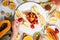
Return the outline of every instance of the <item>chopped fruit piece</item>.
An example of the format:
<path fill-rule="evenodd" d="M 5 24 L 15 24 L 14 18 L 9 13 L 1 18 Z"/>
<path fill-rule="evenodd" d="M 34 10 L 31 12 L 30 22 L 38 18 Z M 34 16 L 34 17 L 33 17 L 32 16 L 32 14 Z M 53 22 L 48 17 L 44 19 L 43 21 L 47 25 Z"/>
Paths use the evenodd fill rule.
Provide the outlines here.
<path fill-rule="evenodd" d="M 34 20 L 33 23 L 34 24 L 38 24 L 38 20 Z"/>
<path fill-rule="evenodd" d="M 10 16 L 10 13 L 8 12 L 7 11 L 6 16 Z"/>
<path fill-rule="evenodd" d="M 26 36 L 26 38 L 25 36 L 23 40 L 32 40 L 34 39 L 30 36 Z"/>
<path fill-rule="evenodd" d="M 15 9 L 16 8 L 16 4 L 14 3 L 10 3 L 9 5 L 10 9 Z"/>
<path fill-rule="evenodd" d="M 26 36 L 29 36 L 25 33 L 23 33 L 23 38 L 22 36 L 23 40 Z"/>
<path fill-rule="evenodd" d="M 23 26 L 24 28 L 28 28 L 29 26 L 30 25 L 26 22 L 23 22 Z"/>
<path fill-rule="evenodd" d="M 49 4 L 45 6 L 46 11 L 47 10 L 51 10 L 51 6 Z"/>
<path fill-rule="evenodd" d="M 18 10 L 16 10 L 15 13 L 18 18 L 21 18 L 20 11 Z"/>
<path fill-rule="evenodd" d="M 5 2 L 4 0 L 2 4 L 4 5 L 2 6 L 8 6 L 9 5 L 9 1 L 7 0 Z"/>
<path fill-rule="evenodd" d="M 3 11 L 1 11 L 2 16 L 4 14 L 6 13 Z"/>
<path fill-rule="evenodd" d="M 55 23 L 56 23 L 57 20 L 56 17 L 50 17 L 50 22 Z"/>
<path fill-rule="evenodd" d="M 58 31 L 58 29 L 53 30 L 52 28 L 48 28 L 46 29 L 47 33 L 45 36 L 47 36 L 48 39 L 53 40 L 59 40 L 58 36 L 56 35 L 55 30 Z"/>
<path fill-rule="evenodd" d="M 30 27 L 33 29 L 35 28 L 33 24 L 32 23 Z"/>
<path fill-rule="evenodd" d="M 59 40 L 58 36 L 52 32 L 50 33 L 48 33 L 44 35 L 47 39 L 48 37 L 48 40 Z"/>
<path fill-rule="evenodd" d="M 14 0 L 10 0 L 10 2 L 14 2 Z"/>
<path fill-rule="evenodd" d="M 60 32 L 59 31 L 56 27 L 55 29 L 55 32 L 56 34 Z"/>
<path fill-rule="evenodd" d="M 23 18 L 19 18 L 18 20 L 19 22 L 23 21 Z"/>
<path fill-rule="evenodd" d="M 31 23 L 34 19 L 35 18 L 30 18 L 31 20 L 30 19 Z"/>
<path fill-rule="evenodd" d="M 42 27 L 45 23 L 45 20 L 43 16 L 42 15 L 39 17 L 40 21 Z"/>
<path fill-rule="evenodd" d="M 29 35 L 25 34 L 27 33 L 23 33 L 23 37 L 21 38 L 23 38 Z"/>
<path fill-rule="evenodd" d="M 46 34 L 43 36 L 49 40 L 53 40 L 53 39 L 50 33 Z"/>
<path fill-rule="evenodd" d="M 38 23 L 37 16 L 35 13 L 31 12 L 26 12 L 26 16 L 29 22 L 35 24 L 37 24 Z"/>
<path fill-rule="evenodd" d="M 55 15 L 56 15 L 59 20 L 60 18 L 60 12 L 56 12 Z"/>
<path fill-rule="evenodd" d="M 27 2 L 27 0 L 22 0 L 25 2 Z"/>
<path fill-rule="evenodd" d="M 39 32 L 35 32 L 33 36 L 35 38 L 37 39 L 35 40 L 38 40 L 40 36 L 40 33 Z"/>

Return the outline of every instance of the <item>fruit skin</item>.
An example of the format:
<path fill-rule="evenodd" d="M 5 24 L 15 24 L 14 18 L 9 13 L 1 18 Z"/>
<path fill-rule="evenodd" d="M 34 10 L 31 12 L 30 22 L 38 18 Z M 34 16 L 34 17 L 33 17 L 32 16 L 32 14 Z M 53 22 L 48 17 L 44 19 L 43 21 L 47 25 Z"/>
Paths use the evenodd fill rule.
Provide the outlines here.
<path fill-rule="evenodd" d="M 49 4 L 45 6 L 45 10 L 51 10 L 51 6 Z"/>
<path fill-rule="evenodd" d="M 32 25 L 30 26 L 33 30 L 35 28 L 34 25 L 35 24 L 30 24 Z"/>
<path fill-rule="evenodd" d="M 36 40 L 38 40 L 40 36 L 40 33 L 39 32 L 35 32 L 33 36 Z"/>
<path fill-rule="evenodd" d="M 32 40 L 34 39 L 30 36 L 26 36 L 26 38 L 25 36 L 23 40 Z"/>
<path fill-rule="evenodd" d="M 55 31 L 51 28 L 46 28 L 46 32 L 48 33 L 53 32 L 55 33 Z"/>
<path fill-rule="evenodd" d="M 47 38 L 51 40 L 59 40 L 58 36 L 57 35 L 54 30 L 50 28 L 46 28 L 46 30 L 48 34 L 46 34 Z"/>
<path fill-rule="evenodd" d="M 14 10 L 16 8 L 16 4 L 14 3 L 10 3 L 9 5 L 10 9 Z"/>
<path fill-rule="evenodd" d="M 58 34 L 59 32 L 59 31 L 56 27 L 55 29 L 55 33 Z"/>
<path fill-rule="evenodd" d="M 0 26 L 1 28 L 2 24 L 7 23 L 7 27 L 3 30 L 0 32 L 0 38 L 4 36 L 10 29 L 11 28 L 11 24 L 9 20 L 4 20 L 0 22 Z"/>
<path fill-rule="evenodd" d="M 48 39 L 49 40 L 53 40 L 50 33 L 44 35 L 46 39 L 47 37 Z"/>
<path fill-rule="evenodd" d="M 55 35 L 52 33 L 53 34 L 50 33 L 43 35 L 50 40 L 59 40 L 57 35 Z"/>
<path fill-rule="evenodd" d="M 56 17 L 60 20 L 60 12 L 55 12 Z"/>
<path fill-rule="evenodd" d="M 50 17 L 50 22 L 54 23 L 58 22 L 57 21 L 56 17 Z"/>
<path fill-rule="evenodd" d="M 37 18 L 38 20 L 38 18 L 36 14 L 32 12 L 26 12 L 26 17 L 30 23 L 37 24 L 38 22 Z"/>

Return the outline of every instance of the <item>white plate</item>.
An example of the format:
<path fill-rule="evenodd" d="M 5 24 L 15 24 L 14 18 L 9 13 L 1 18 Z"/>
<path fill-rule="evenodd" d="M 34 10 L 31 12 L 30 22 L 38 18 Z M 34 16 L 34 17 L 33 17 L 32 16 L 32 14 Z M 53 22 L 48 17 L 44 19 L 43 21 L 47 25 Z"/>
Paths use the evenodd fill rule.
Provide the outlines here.
<path fill-rule="evenodd" d="M 44 17 L 47 22 L 48 18 L 47 20 L 48 13 L 47 15 L 46 9 L 45 11 L 39 4 L 32 2 L 28 2 L 24 3 L 18 7 L 18 9 L 21 13 L 23 11 L 27 11 L 32 10 L 30 9 L 34 6 L 36 6 L 39 12 L 43 17 L 44 15 Z M 36 29 L 32 29 L 29 27 L 30 28 L 25 28 L 20 25 L 21 26 L 19 32 L 20 34 L 25 33 L 31 36 L 33 36 L 34 32 L 38 31 L 42 33 L 43 35 L 43 31 L 41 31 L 42 29 L 40 25 L 38 25 L 34 28 Z M 18 18 L 15 14 L 15 19 L 19 19 Z M 52 28 L 52 27 L 51 26 L 51 28 Z M 45 39 L 44 38 L 44 40 L 45 40 Z"/>
<path fill-rule="evenodd" d="M 30 9 L 34 6 L 36 6 L 40 14 L 44 16 L 46 20 L 46 13 L 44 9 L 39 5 L 33 2 L 28 2 L 26 3 L 25 3 L 19 6 L 18 9 L 18 10 L 22 12 L 23 11 L 27 11 L 32 10 Z M 20 27 L 19 33 L 23 33 L 23 32 L 28 34 L 32 36 L 34 33 L 34 32 L 39 31 L 40 32 L 42 28 L 40 27 L 42 26 L 37 25 L 35 28 L 35 29 L 28 28 L 26 29 L 22 27 Z M 18 19 L 16 15 L 15 18 L 16 19 Z"/>

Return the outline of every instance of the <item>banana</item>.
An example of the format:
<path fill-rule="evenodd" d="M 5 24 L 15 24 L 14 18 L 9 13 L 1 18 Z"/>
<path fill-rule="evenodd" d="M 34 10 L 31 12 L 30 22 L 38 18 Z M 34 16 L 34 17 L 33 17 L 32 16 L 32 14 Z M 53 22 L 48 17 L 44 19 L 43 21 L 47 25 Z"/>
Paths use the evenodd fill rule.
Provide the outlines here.
<path fill-rule="evenodd" d="M 16 10 L 15 13 L 18 18 L 21 18 L 20 11 L 18 10 Z"/>
<path fill-rule="evenodd" d="M 39 13 L 38 9 L 36 8 L 38 7 L 33 6 L 35 7 L 32 7 L 31 11 L 35 13 Z"/>
<path fill-rule="evenodd" d="M 43 16 L 41 15 L 40 14 L 37 8 L 38 7 L 33 7 L 31 10 L 32 12 L 37 13 L 40 19 L 39 19 L 42 27 L 43 25 L 44 27 L 45 21 L 45 20 Z"/>
<path fill-rule="evenodd" d="M 41 27 L 42 26 L 44 26 L 45 22 L 45 20 L 43 16 L 38 17 L 40 18 Z"/>

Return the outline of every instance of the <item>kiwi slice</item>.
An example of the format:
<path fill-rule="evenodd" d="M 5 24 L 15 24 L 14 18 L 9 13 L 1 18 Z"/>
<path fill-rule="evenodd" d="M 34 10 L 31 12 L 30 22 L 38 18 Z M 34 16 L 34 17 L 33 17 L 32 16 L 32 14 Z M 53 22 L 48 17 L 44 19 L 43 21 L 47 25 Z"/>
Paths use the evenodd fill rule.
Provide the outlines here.
<path fill-rule="evenodd" d="M 40 36 L 40 33 L 39 32 L 35 32 L 33 36 L 35 38 L 37 39 L 35 40 L 38 40 Z"/>

